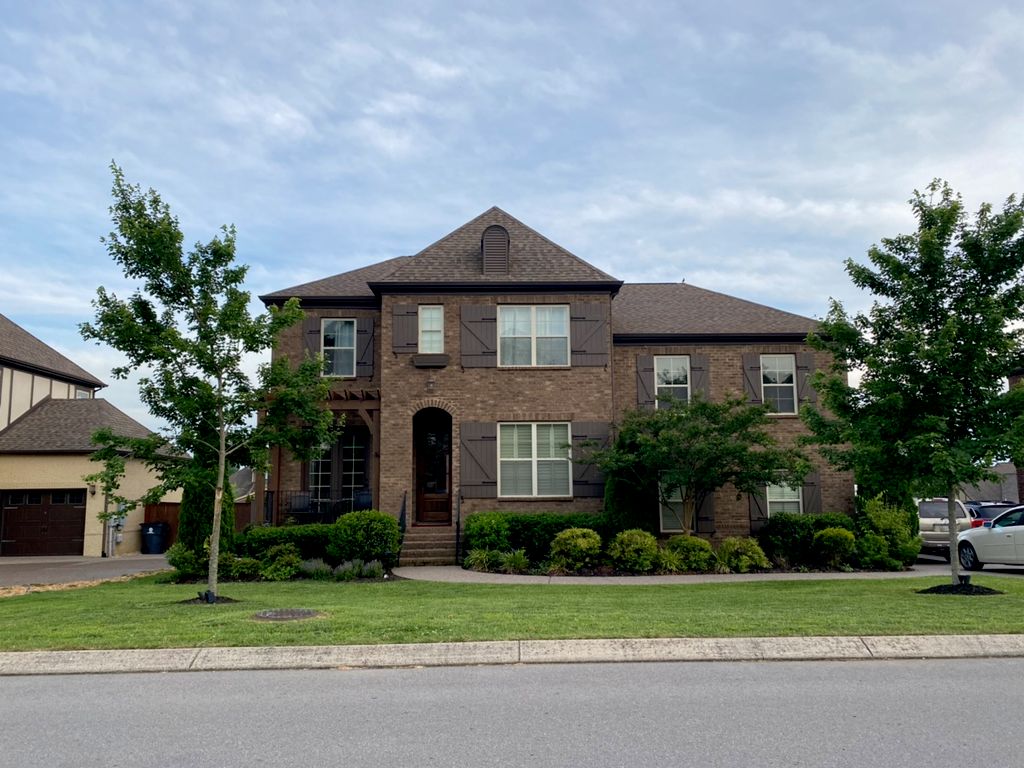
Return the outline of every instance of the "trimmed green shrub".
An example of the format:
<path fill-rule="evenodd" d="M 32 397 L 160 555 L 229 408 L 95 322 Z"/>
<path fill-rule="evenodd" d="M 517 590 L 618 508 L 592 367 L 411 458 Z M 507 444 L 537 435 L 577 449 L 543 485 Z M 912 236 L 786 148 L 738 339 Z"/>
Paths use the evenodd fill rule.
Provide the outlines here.
<path fill-rule="evenodd" d="M 331 524 L 307 524 L 302 525 L 271 527 L 260 526 L 249 527 L 237 535 L 235 550 L 238 554 L 261 559 L 271 547 L 282 544 L 295 544 L 303 560 L 326 558 L 330 533 L 335 527 Z"/>
<path fill-rule="evenodd" d="M 673 549 L 663 548 L 658 550 L 654 560 L 654 570 L 660 574 L 675 574 L 685 570 L 683 566 L 683 558 L 681 554 Z"/>
<path fill-rule="evenodd" d="M 718 562 L 727 572 L 742 573 L 767 570 L 771 570 L 771 564 L 755 539 L 743 537 L 730 537 L 723 540 L 719 546 L 717 553 Z"/>
<path fill-rule="evenodd" d="M 552 540 L 559 533 L 570 528 L 588 528 L 595 531 L 603 538 L 607 538 L 609 531 L 605 518 L 601 515 L 590 513 L 516 513 L 496 513 L 504 517 L 509 529 L 509 542 L 508 549 L 523 549 L 531 562 L 540 562 L 548 557 Z"/>
<path fill-rule="evenodd" d="M 608 555 L 613 565 L 617 568 L 634 573 L 647 573 L 654 569 L 655 559 L 659 551 L 657 540 L 651 533 L 638 529 L 631 529 L 617 533 L 608 546 Z"/>
<path fill-rule="evenodd" d="M 841 528 L 852 532 L 856 530 L 855 521 L 850 516 L 837 513 L 809 514 L 779 513 L 772 516 L 758 535 L 758 540 L 765 553 L 773 562 L 785 567 L 806 567 L 819 565 L 823 557 L 816 551 L 814 536 L 817 532 L 829 528 Z"/>
<path fill-rule="evenodd" d="M 469 516 L 465 522 L 465 544 L 468 549 L 486 549 L 500 551 L 508 551 L 511 547 L 509 536 L 510 532 L 506 514 L 495 512 L 484 512 Z"/>
<path fill-rule="evenodd" d="M 850 565 L 855 552 L 855 535 L 851 531 L 844 528 L 832 527 L 815 532 L 813 541 L 815 550 L 822 564 L 831 568 L 838 568 Z"/>
<path fill-rule="evenodd" d="M 263 580 L 270 581 L 284 581 L 292 579 L 299 573 L 302 563 L 298 548 L 293 544 L 282 544 L 269 548 L 261 562 L 260 575 Z"/>
<path fill-rule="evenodd" d="M 915 562 L 921 548 L 920 540 L 909 523 L 905 511 L 885 504 L 878 498 L 865 501 L 864 507 L 863 524 L 867 531 L 877 533 L 884 537 L 887 543 L 889 556 L 899 562 L 901 566 L 910 566 Z"/>
<path fill-rule="evenodd" d="M 862 569 L 883 570 L 901 570 L 903 566 L 900 562 L 889 555 L 888 541 L 882 535 L 872 531 L 867 531 L 858 536 L 855 543 L 855 552 L 857 565 Z"/>
<path fill-rule="evenodd" d="M 189 549 L 182 542 L 177 542 L 168 548 L 165 554 L 168 563 L 177 571 L 173 578 L 177 581 L 189 581 L 204 578 L 207 574 L 208 562 L 205 558 L 201 558 L 197 553 Z"/>
<path fill-rule="evenodd" d="M 508 574 L 521 574 L 526 572 L 529 568 L 530 564 L 524 549 L 519 549 L 501 554 L 500 567 L 501 571 Z"/>
<path fill-rule="evenodd" d="M 300 566 L 300 572 L 306 577 L 315 580 L 324 581 L 333 579 L 333 569 L 321 558 L 303 560 Z"/>
<path fill-rule="evenodd" d="M 601 550 L 601 537 L 594 530 L 586 528 L 569 528 L 558 533 L 551 542 L 550 552 L 553 565 L 572 571 L 576 571 L 592 567 L 597 564 Z"/>
<path fill-rule="evenodd" d="M 401 537 L 398 521 L 389 514 L 375 510 L 366 510 L 349 513 L 341 517 L 331 528 L 329 541 L 327 547 L 327 559 L 332 562 L 341 562 L 358 558 L 365 561 L 376 559 L 390 567 L 398 557 Z"/>
<path fill-rule="evenodd" d="M 671 551 L 679 555 L 680 561 L 679 570 L 684 571 L 702 573 L 708 573 L 714 569 L 716 562 L 716 555 L 709 541 L 696 536 L 686 535 L 677 535 L 671 537 L 666 543 L 666 550 Z"/>
<path fill-rule="evenodd" d="M 233 562 L 231 570 L 230 577 L 233 581 L 257 581 L 260 577 L 260 571 L 261 565 L 259 560 L 249 557 L 236 557 Z"/>

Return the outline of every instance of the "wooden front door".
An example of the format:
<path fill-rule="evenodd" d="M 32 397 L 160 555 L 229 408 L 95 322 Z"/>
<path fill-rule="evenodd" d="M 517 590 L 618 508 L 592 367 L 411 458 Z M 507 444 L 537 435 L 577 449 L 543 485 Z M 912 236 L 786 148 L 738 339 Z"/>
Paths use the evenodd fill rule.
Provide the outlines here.
<path fill-rule="evenodd" d="M 451 416 L 441 409 L 429 408 L 416 413 L 413 421 L 415 482 L 416 486 L 414 520 L 415 524 L 436 525 L 450 525 L 452 517 L 451 474 Z"/>

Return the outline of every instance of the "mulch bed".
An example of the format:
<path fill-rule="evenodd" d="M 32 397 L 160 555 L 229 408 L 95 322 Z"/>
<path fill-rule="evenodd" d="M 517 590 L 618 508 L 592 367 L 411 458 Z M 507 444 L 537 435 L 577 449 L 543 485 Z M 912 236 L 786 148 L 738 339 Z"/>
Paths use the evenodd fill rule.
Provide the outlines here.
<path fill-rule="evenodd" d="M 210 604 L 204 596 L 198 596 L 197 597 L 180 601 L 180 604 L 188 604 L 203 605 Z M 224 596 L 218 595 L 216 598 L 216 604 L 226 604 L 239 602 L 240 601 Z"/>
<path fill-rule="evenodd" d="M 918 590 L 918 594 L 931 594 L 964 595 L 970 596 L 977 595 L 993 595 L 1006 594 L 998 590 L 974 584 L 955 584 L 948 583 L 935 586 L 922 590 Z"/>

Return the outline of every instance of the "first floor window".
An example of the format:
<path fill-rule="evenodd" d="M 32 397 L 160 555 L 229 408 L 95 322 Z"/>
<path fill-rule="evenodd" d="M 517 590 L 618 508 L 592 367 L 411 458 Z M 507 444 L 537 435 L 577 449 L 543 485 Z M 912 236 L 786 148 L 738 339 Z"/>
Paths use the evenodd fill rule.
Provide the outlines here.
<path fill-rule="evenodd" d="M 562 305 L 540 306 L 498 306 L 499 366 L 569 366 L 569 307 Z"/>
<path fill-rule="evenodd" d="M 443 353 L 444 349 L 443 338 L 443 305 L 421 305 L 418 309 L 418 327 L 419 331 L 418 350 L 420 354 L 432 354 Z"/>
<path fill-rule="evenodd" d="M 781 513 L 799 513 L 803 512 L 802 503 L 802 488 L 791 488 L 785 485 L 768 485 L 766 489 L 767 511 L 769 517 Z"/>
<path fill-rule="evenodd" d="M 797 410 L 796 371 L 795 356 L 790 354 L 781 354 L 777 355 L 760 355 L 761 366 L 763 402 L 771 406 L 774 412 L 782 414 L 795 414 Z"/>
<path fill-rule="evenodd" d="M 682 488 L 677 488 L 665 499 L 659 498 L 661 525 L 660 531 L 668 533 L 690 532 L 684 525 L 684 519 L 682 497 Z"/>
<path fill-rule="evenodd" d="M 355 341 L 356 335 L 355 320 L 349 319 L 323 319 L 322 324 L 322 349 L 324 357 L 324 376 L 354 377 L 356 361 L 355 356 Z"/>
<path fill-rule="evenodd" d="M 569 423 L 499 423 L 499 497 L 531 497 L 572 496 Z"/>
<path fill-rule="evenodd" d="M 671 404 L 670 397 L 685 402 L 689 401 L 690 360 L 688 355 L 679 356 L 658 356 L 654 357 L 655 373 L 655 394 L 658 408 L 666 408 Z"/>
<path fill-rule="evenodd" d="M 311 504 L 314 510 L 320 511 L 321 507 L 329 506 L 332 499 L 332 451 L 330 445 L 322 445 L 318 456 L 309 462 L 309 479 L 308 483 Z"/>

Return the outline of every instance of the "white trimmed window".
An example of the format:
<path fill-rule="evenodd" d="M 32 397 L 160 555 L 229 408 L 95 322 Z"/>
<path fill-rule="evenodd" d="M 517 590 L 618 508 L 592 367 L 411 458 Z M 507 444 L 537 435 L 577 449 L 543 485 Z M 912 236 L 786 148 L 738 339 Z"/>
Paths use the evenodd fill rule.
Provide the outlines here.
<path fill-rule="evenodd" d="M 669 398 L 674 398 L 684 402 L 689 402 L 690 359 L 687 355 L 678 356 L 654 356 L 655 378 L 655 395 L 658 408 L 667 408 L 670 404 Z"/>
<path fill-rule="evenodd" d="M 354 377 L 356 370 L 356 324 L 354 319 L 322 319 L 321 324 L 322 351 L 324 358 L 324 376 Z"/>
<path fill-rule="evenodd" d="M 499 425 L 498 497 L 572 497 L 570 450 L 570 431 L 568 423 L 504 423 Z"/>
<path fill-rule="evenodd" d="M 664 533 L 689 533 L 684 527 L 683 517 L 682 490 L 678 488 L 664 501 L 659 498 L 660 514 L 660 530 Z"/>
<path fill-rule="evenodd" d="M 803 513 L 802 488 L 791 488 L 785 485 L 766 485 L 767 512 L 769 517 L 775 514 L 784 513 Z"/>
<path fill-rule="evenodd" d="M 763 402 L 771 406 L 773 411 L 780 414 L 797 414 L 796 364 L 794 355 L 788 354 L 760 355 Z"/>
<path fill-rule="evenodd" d="M 444 349 L 443 327 L 444 319 L 444 309 L 442 305 L 420 305 L 418 309 L 418 352 L 422 354 L 432 354 L 443 353 Z"/>
<path fill-rule="evenodd" d="M 76 388 L 75 393 L 75 399 L 93 399 L 93 391 L 88 389 Z"/>
<path fill-rule="evenodd" d="M 499 366 L 523 366 L 536 367 L 569 365 L 569 307 L 563 305 L 514 306 L 498 306 Z"/>
<path fill-rule="evenodd" d="M 318 455 L 310 460 L 308 484 L 311 502 L 323 503 L 331 501 L 332 475 L 332 452 L 330 444 L 325 444 L 320 447 Z"/>

